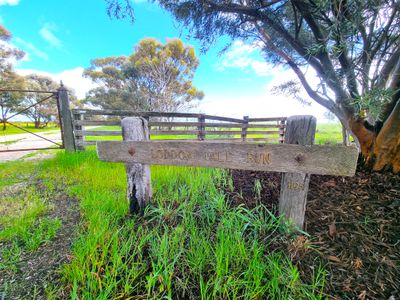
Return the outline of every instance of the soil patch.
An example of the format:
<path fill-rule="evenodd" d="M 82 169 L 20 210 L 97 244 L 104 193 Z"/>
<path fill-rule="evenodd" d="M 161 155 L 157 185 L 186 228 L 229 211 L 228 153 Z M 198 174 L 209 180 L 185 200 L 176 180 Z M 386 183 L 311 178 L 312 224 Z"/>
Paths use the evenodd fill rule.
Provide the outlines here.
<path fill-rule="evenodd" d="M 327 272 L 325 292 L 330 299 L 400 299 L 400 175 L 395 175 L 391 173 L 369 173 L 359 169 L 354 177 L 340 177 L 311 175 L 307 206 L 305 229 L 311 236 L 310 238 L 300 237 L 292 243 L 307 244 L 312 247 L 305 251 L 293 251 L 289 245 L 288 252 L 298 267 L 304 280 L 309 281 L 312 273 L 317 264 L 316 259 L 323 263 Z M 276 213 L 278 204 L 281 177 L 279 173 L 272 173 L 237 170 L 232 170 L 234 192 L 227 191 L 233 204 L 243 203 L 249 207 L 253 207 L 256 203 L 261 202 Z M 262 187 L 261 193 L 256 187 L 260 182 Z"/>
<path fill-rule="evenodd" d="M 46 299 L 46 289 L 57 288 L 60 278 L 59 270 L 62 265 L 71 261 L 71 248 L 72 242 L 76 234 L 77 226 L 79 219 L 79 208 L 77 200 L 69 198 L 64 192 L 58 190 L 54 198 L 51 203 L 55 207 L 45 217 L 52 219 L 57 218 L 61 220 L 62 224 L 55 237 L 50 241 L 42 245 L 34 252 L 23 252 L 17 265 L 17 272 L 4 272 L 0 278 L 0 286 L 3 290 L 3 295 L 0 294 L 0 299 Z M 62 290 L 57 291 L 57 298 L 65 298 L 62 294 Z M 40 183 L 36 185 L 40 187 Z"/>

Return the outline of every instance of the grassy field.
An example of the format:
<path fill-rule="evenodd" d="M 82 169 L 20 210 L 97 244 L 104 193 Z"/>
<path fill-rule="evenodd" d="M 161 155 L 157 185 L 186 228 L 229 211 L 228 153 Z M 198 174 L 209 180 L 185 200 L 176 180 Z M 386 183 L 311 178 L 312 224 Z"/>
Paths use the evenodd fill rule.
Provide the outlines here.
<path fill-rule="evenodd" d="M 317 126 L 315 138 L 315 143 L 318 144 L 334 144 L 341 143 L 342 141 L 342 125 L 339 123 L 317 123 Z"/>
<path fill-rule="evenodd" d="M 291 261 L 287 249 L 300 233 L 273 215 L 261 205 L 250 211 L 242 206 L 230 206 L 223 191 L 233 187 L 228 172 L 218 169 L 152 166 L 153 201 L 142 216 L 127 217 L 126 180 L 123 164 L 100 162 L 93 150 L 83 152 L 68 154 L 60 152 L 54 159 L 38 162 L 15 162 L 0 164 L 0 290 L 6 295 L 19 295 L 23 298 L 35 298 L 31 295 L 44 295 L 49 299 L 63 298 L 74 299 L 291 299 L 321 299 L 324 285 L 325 271 L 316 260 L 313 274 L 304 282 L 299 271 Z M 69 260 L 58 268 L 56 279 L 49 279 L 36 285 L 35 276 L 29 280 L 19 279 L 26 263 L 25 257 L 37 257 L 43 261 L 43 256 L 60 238 L 60 232 L 75 232 L 70 253 L 64 254 Z M 61 216 L 54 217 L 53 211 L 57 210 L 65 196 L 71 204 L 73 199 L 78 201 L 79 219 L 74 227 Z M 58 245 L 53 253 L 63 252 Z M 35 273 L 44 274 L 39 268 Z"/>
<path fill-rule="evenodd" d="M 342 142 L 342 128 L 341 124 L 337 123 L 317 123 L 317 126 L 315 138 L 315 144 L 336 144 Z M 191 138 L 195 139 L 197 137 L 195 135 L 189 136 L 181 136 L 153 136 L 150 138 L 155 140 L 162 139 L 172 139 Z M 121 140 L 121 137 L 115 137 L 111 136 L 107 137 L 105 136 L 101 137 L 97 136 L 88 136 L 85 140 Z M 121 130 L 121 126 L 102 126 L 91 129 L 97 131 L 101 130 L 102 131 L 114 131 Z M 255 138 L 266 137 L 261 135 L 251 135 L 251 137 Z M 208 138 L 219 138 L 219 135 L 209 136 Z M 232 135 L 232 137 L 240 138 L 240 135 Z M 278 137 L 278 135 L 271 135 L 268 137 Z M 230 129 L 233 130 L 239 130 L 237 129 Z M 260 130 L 259 128 L 254 130 Z"/>
<path fill-rule="evenodd" d="M 59 130 L 59 127 L 54 124 L 50 124 L 47 126 L 43 128 L 35 128 L 34 124 L 33 123 L 25 122 L 14 122 L 12 123 L 27 130 L 35 133 L 40 132 L 45 132 L 51 130 Z M 3 130 L 3 126 L 4 125 L 0 124 L 0 136 L 3 135 L 8 135 L 19 134 L 28 133 L 25 131 L 20 129 L 9 124 L 6 124 L 6 128 L 7 129 Z"/>

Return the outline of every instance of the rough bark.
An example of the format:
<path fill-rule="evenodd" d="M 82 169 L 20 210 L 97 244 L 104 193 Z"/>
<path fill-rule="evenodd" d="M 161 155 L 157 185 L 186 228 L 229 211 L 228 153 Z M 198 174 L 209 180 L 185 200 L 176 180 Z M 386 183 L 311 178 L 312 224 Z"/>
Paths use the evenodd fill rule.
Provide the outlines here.
<path fill-rule="evenodd" d="M 129 205 L 129 210 L 130 214 L 144 213 L 143 212 L 147 204 L 150 200 L 152 196 L 150 168 L 151 166 L 139 163 L 126 163 L 127 181 L 127 197 Z M 148 123 L 144 118 L 134 117 L 123 118 L 121 123 L 122 127 L 122 132 L 124 141 L 140 141 L 149 139 Z M 135 150 L 131 149 L 130 155 L 134 155 Z"/>
<path fill-rule="evenodd" d="M 372 156 L 374 160 L 373 169 L 379 171 L 383 169 L 387 166 L 391 167 L 395 173 L 400 172 L 400 101 L 398 101 L 395 107 L 379 132 L 374 142 L 374 144 Z"/>
<path fill-rule="evenodd" d="M 357 139 L 359 143 L 361 153 L 364 158 L 367 167 L 369 167 L 376 171 L 390 170 L 396 173 L 400 172 L 400 103 L 398 101 L 391 113 L 382 126 L 382 128 L 369 128 L 367 127 L 364 119 L 360 118 L 351 117 L 348 122 L 351 132 Z"/>

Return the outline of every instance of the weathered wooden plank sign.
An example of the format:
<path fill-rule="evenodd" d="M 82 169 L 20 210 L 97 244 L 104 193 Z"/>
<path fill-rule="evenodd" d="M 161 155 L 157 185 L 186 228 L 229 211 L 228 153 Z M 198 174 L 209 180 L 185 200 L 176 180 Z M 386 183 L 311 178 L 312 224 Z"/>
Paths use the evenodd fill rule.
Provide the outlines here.
<path fill-rule="evenodd" d="M 144 164 L 211 167 L 264 171 L 307 173 L 327 175 L 354 176 L 358 151 L 356 147 L 334 146 L 309 146 L 286 144 L 267 144 L 227 142 L 221 143 L 202 141 L 103 141 L 97 143 L 97 150 L 99 158 L 104 161 L 113 162 L 140 163 Z"/>
<path fill-rule="evenodd" d="M 167 165 L 213 167 L 265 171 L 283 172 L 279 209 L 280 213 L 293 220 L 295 224 L 301 228 L 303 227 L 306 203 L 310 174 L 346 176 L 351 176 L 355 174 L 358 151 L 357 147 L 311 145 L 314 140 L 316 120 L 313 116 L 296 116 L 288 118 L 287 134 L 285 138 L 285 144 L 272 144 L 225 142 L 215 141 L 149 141 L 149 133 L 146 119 L 134 117 L 122 119 L 122 125 L 124 141 L 97 141 L 97 152 L 100 159 L 109 162 L 124 162 L 126 166 L 128 182 L 128 198 L 131 213 L 141 212 L 151 197 L 150 170 L 148 165 Z"/>

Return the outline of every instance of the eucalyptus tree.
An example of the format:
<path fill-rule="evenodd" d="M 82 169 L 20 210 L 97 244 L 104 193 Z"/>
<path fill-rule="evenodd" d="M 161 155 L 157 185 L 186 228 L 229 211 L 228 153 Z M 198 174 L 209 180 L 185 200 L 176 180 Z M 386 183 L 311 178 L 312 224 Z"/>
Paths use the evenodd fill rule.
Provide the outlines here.
<path fill-rule="evenodd" d="M 22 89 L 24 86 L 24 79 L 15 72 L 13 68 L 13 63 L 17 60 L 21 59 L 25 53 L 10 45 L 11 34 L 4 26 L 0 25 L 0 88 L 4 90 L 11 90 Z M 3 125 L 1 129 L 6 130 L 6 119 L 9 114 L 15 112 L 19 107 L 21 100 L 21 92 L 4 91 L 0 93 L 0 119 Z"/>
<path fill-rule="evenodd" d="M 192 80 L 199 63 L 193 47 L 187 46 L 179 39 L 170 39 L 165 45 L 153 38 L 147 38 L 140 41 L 130 56 L 124 56 L 100 58 L 92 60 L 91 66 L 84 71 L 84 76 L 91 78 L 99 86 L 91 90 L 87 95 L 86 102 L 105 108 L 110 108 L 171 112 L 189 108 L 194 100 L 203 98 L 203 93 L 193 85 Z"/>
<path fill-rule="evenodd" d="M 30 108 L 24 111 L 23 114 L 34 122 L 35 128 L 39 128 L 47 126 L 49 122 L 59 122 L 58 117 L 58 111 L 56 99 L 53 97 L 43 101 L 43 94 L 33 92 L 29 92 L 24 94 L 22 102 L 22 109 L 30 107 Z M 26 86 L 29 90 L 38 91 L 55 91 L 59 88 L 59 84 L 51 78 L 49 77 L 36 74 L 31 74 L 24 77 Z"/>
<path fill-rule="evenodd" d="M 178 21 L 190 29 L 192 36 L 202 41 L 205 50 L 222 36 L 229 36 L 233 39 L 242 39 L 246 41 L 260 43 L 267 62 L 287 66 L 297 75 L 297 81 L 290 84 L 300 84 L 311 99 L 323 106 L 336 115 L 341 122 L 357 140 L 366 162 L 371 164 L 376 171 L 390 166 L 397 173 L 400 169 L 400 2 L 396 0 L 157 0 L 159 5 L 172 13 Z M 129 0 L 108 0 L 109 8 L 108 13 L 117 17 L 134 16 Z M 317 78 L 316 84 L 306 75 L 307 68 L 312 68 Z"/>

